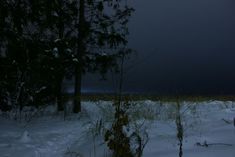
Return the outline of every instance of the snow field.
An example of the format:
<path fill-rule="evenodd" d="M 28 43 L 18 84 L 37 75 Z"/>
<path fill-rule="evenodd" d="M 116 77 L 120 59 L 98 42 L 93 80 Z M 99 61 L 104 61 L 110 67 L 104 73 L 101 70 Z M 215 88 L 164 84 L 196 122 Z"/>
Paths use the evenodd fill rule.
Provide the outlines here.
<path fill-rule="evenodd" d="M 106 130 L 110 128 L 114 119 L 114 109 L 111 102 L 107 101 L 99 101 L 95 102 L 82 102 L 82 113 L 75 115 L 66 115 L 65 120 L 63 113 L 56 113 L 54 106 L 49 106 L 42 111 L 44 112 L 35 116 L 28 122 L 23 121 L 19 122 L 11 119 L 11 114 L 0 113 L 0 157 L 82 157 L 96 157 L 111 156 L 111 153 L 105 144 L 103 136 Z M 183 152 L 183 156 L 190 157 L 219 157 L 223 156 L 228 157 L 235 157 L 235 128 L 233 125 L 233 119 L 235 116 L 235 102 L 209 101 L 206 102 L 182 102 L 180 111 L 182 118 L 182 122 L 184 129 Z M 143 157 L 153 157 L 157 156 L 164 157 L 173 157 L 178 156 L 179 143 L 176 135 L 177 133 L 175 121 L 176 111 L 175 103 L 165 103 L 146 100 L 144 101 L 132 102 L 127 111 L 130 119 L 130 127 L 125 129 L 137 131 L 142 135 L 145 131 L 148 135 L 148 142 L 143 153 Z M 203 144 L 207 143 L 209 147 L 198 146 L 197 143 Z"/>

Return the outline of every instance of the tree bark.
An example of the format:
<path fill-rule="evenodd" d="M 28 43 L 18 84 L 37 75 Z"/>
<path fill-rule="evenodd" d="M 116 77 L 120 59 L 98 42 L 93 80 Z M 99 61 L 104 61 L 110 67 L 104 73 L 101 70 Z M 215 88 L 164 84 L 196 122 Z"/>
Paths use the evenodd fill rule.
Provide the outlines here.
<path fill-rule="evenodd" d="M 76 113 L 77 113 L 81 111 L 81 82 L 82 78 L 81 69 L 78 67 L 76 67 L 75 70 L 75 82 L 74 97 L 74 101 L 73 112 Z"/>
<path fill-rule="evenodd" d="M 63 41 L 64 37 L 64 25 L 63 18 L 63 13 L 62 9 L 63 5 L 61 1 L 60 0 L 58 4 L 59 6 L 58 14 L 59 16 L 58 35 L 60 40 L 60 42 L 58 46 L 59 52 L 58 64 L 59 68 L 57 79 L 56 90 L 57 108 L 58 111 L 64 111 L 64 104 L 62 98 L 63 97 L 62 90 L 62 86 L 64 77 L 65 69 L 64 71 L 63 60 L 63 56 L 62 58 L 64 51 L 64 45 Z"/>
<path fill-rule="evenodd" d="M 63 76 L 58 76 L 61 78 L 58 78 L 56 86 L 56 92 L 57 106 L 57 111 L 64 111 L 64 106 L 62 98 L 62 86 Z"/>
<path fill-rule="evenodd" d="M 81 85 L 82 77 L 83 61 L 83 57 L 85 53 L 85 43 L 84 41 L 86 37 L 85 15 L 85 0 L 80 0 L 79 5 L 79 18 L 78 25 L 79 23 L 78 30 L 78 41 L 77 58 L 78 62 L 75 67 L 75 81 L 74 98 L 74 103 L 73 112 L 76 113 L 80 112 L 81 110 Z"/>

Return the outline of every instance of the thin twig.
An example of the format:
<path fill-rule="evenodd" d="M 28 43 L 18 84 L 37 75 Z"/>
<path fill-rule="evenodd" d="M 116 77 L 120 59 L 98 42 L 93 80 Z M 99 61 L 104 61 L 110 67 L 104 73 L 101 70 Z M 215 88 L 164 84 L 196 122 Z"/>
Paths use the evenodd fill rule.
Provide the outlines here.
<path fill-rule="evenodd" d="M 196 146 L 207 147 L 215 145 L 219 145 L 228 146 L 233 146 L 233 144 L 221 143 L 209 143 L 209 144 L 206 142 L 205 141 L 202 145 L 199 141 L 198 143 L 197 141 Z"/>

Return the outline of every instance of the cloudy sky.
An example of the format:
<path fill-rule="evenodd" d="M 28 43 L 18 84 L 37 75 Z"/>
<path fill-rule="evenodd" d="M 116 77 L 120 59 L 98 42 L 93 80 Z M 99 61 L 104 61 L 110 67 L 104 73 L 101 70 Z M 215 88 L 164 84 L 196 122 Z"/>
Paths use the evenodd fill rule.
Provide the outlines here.
<path fill-rule="evenodd" d="M 129 0 L 129 2 L 136 10 L 131 19 L 129 26 L 130 31 L 129 42 L 129 47 L 135 49 L 138 53 L 133 55 L 131 60 L 128 61 L 124 79 L 124 91 L 136 92 L 170 94 L 178 93 L 193 94 L 235 94 L 235 8 L 235 1 L 233 0 L 140 0 Z M 88 75 L 84 78 L 83 85 L 84 91 L 111 91 L 115 87 L 114 82 L 110 76 L 107 82 L 99 82 L 99 77 L 92 75 Z"/>

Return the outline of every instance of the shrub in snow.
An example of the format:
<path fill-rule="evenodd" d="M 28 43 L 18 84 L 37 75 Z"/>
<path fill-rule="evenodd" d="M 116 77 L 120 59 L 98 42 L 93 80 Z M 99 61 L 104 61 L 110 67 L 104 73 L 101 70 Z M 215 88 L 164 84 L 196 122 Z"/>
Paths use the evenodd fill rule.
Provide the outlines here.
<path fill-rule="evenodd" d="M 125 110 L 121 108 L 120 109 L 120 104 L 117 104 L 117 106 L 115 110 L 115 120 L 113 124 L 111 129 L 106 131 L 105 136 L 105 141 L 106 141 L 109 148 L 109 149 L 113 151 L 113 157 L 133 157 L 133 155 L 130 146 L 130 141 L 129 137 L 125 134 L 124 129 L 128 124 L 129 122 L 128 115 L 127 115 Z"/>
<path fill-rule="evenodd" d="M 115 108 L 115 119 L 112 125 L 111 129 L 107 130 L 105 134 L 105 141 L 106 141 L 109 148 L 113 153 L 113 157 L 141 157 L 142 155 L 143 150 L 148 140 L 148 136 L 146 132 L 145 137 L 145 139 L 138 130 L 139 129 L 134 129 L 130 127 L 130 122 L 128 110 L 130 106 L 131 105 L 127 102 L 123 103 L 119 102 L 116 104 L 114 104 Z"/>

